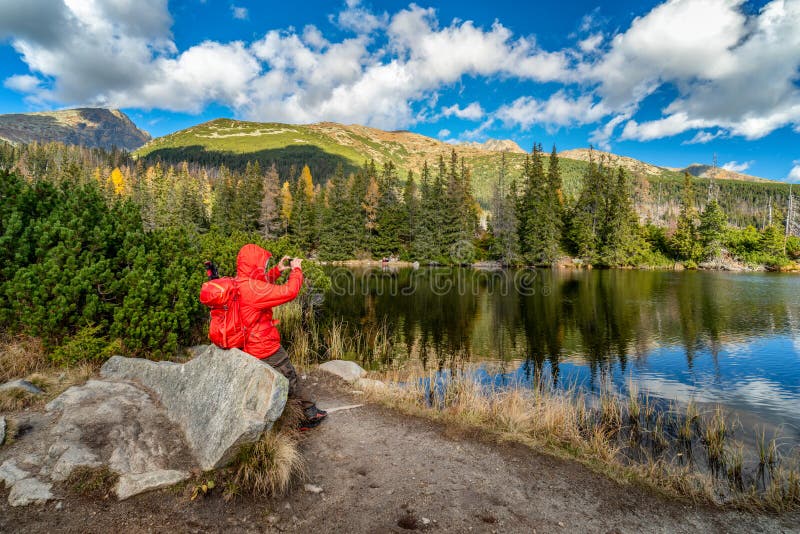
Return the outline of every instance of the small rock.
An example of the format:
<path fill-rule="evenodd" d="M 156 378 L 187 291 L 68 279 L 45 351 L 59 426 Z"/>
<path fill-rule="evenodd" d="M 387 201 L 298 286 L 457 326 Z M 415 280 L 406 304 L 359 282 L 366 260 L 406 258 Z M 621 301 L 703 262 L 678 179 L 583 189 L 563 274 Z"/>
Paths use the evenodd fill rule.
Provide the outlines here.
<path fill-rule="evenodd" d="M 338 376 L 348 382 L 352 382 L 362 377 L 366 374 L 366 371 L 355 362 L 343 360 L 334 360 L 323 363 L 318 367 L 324 371 Z"/>
<path fill-rule="evenodd" d="M 558 524 L 558 526 L 563 528 L 566 525 L 562 522 L 560 521 L 556 524 Z"/>
<path fill-rule="evenodd" d="M 431 522 L 431 520 L 427 518 L 423 517 L 421 519 L 421 523 L 425 526 L 429 525 Z"/>
<path fill-rule="evenodd" d="M 311 484 L 305 484 L 304 487 L 305 491 L 316 494 L 322 493 L 323 489 L 321 486 Z"/>
<path fill-rule="evenodd" d="M 5 439 L 6 429 L 6 421 L 5 417 L 0 417 L 0 445 L 4 444 Z"/>
<path fill-rule="evenodd" d="M 388 387 L 383 381 L 365 378 L 360 378 L 356 383 L 358 387 L 369 389 L 380 390 L 384 390 Z"/>
<path fill-rule="evenodd" d="M 19 390 L 31 394 L 35 395 L 39 395 L 43 393 L 41 389 L 29 382 L 21 379 L 17 379 L 5 383 L 0 386 L 0 392 L 4 391 Z"/>
<path fill-rule="evenodd" d="M 11 490 L 8 497 L 8 501 L 11 506 L 26 506 L 30 504 L 41 504 L 54 498 L 51 492 L 52 484 L 48 483 L 44 483 L 34 478 L 26 478 L 15 483 Z"/>
<path fill-rule="evenodd" d="M 276 514 L 271 514 L 266 518 L 267 524 L 268 522 L 271 526 L 276 524 L 280 521 L 280 517 Z"/>
<path fill-rule="evenodd" d="M 135 495 L 149 491 L 174 485 L 189 478 L 190 474 L 184 471 L 170 470 L 157 470 L 139 474 L 132 474 L 124 475 L 120 477 L 115 488 L 115 492 L 119 500 L 123 500 Z"/>
<path fill-rule="evenodd" d="M 55 510 L 57 511 L 61 511 L 63 508 L 63 503 L 62 501 L 58 501 L 55 506 Z"/>
<path fill-rule="evenodd" d="M 14 486 L 17 482 L 26 478 L 30 475 L 28 472 L 17 467 L 15 459 L 8 459 L 0 467 L 0 482 L 2 482 L 8 487 Z"/>

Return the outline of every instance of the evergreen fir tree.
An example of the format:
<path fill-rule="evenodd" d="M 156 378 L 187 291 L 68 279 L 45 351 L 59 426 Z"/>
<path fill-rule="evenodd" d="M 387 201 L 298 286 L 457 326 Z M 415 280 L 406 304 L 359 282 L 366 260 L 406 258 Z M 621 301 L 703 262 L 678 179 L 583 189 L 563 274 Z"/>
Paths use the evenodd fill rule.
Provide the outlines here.
<path fill-rule="evenodd" d="M 498 179 L 493 189 L 492 202 L 492 216 L 490 226 L 491 232 L 493 236 L 492 255 L 505 265 L 510 265 L 516 262 L 518 253 L 518 247 L 517 222 L 515 210 L 516 192 L 516 183 L 512 181 L 510 186 L 506 186 L 506 179 L 507 167 L 505 151 L 501 156 L 500 166 L 498 172 Z"/>
<path fill-rule="evenodd" d="M 411 247 L 416 235 L 417 231 L 419 212 L 419 204 L 418 193 L 413 171 L 409 171 L 403 191 L 403 211 L 404 221 L 400 237 L 400 242 L 406 251 L 410 251 Z"/>
<path fill-rule="evenodd" d="M 693 264 L 702 259 L 702 246 L 700 243 L 697 226 L 697 212 L 695 206 L 695 198 L 693 186 L 689 174 L 685 172 L 683 195 L 681 211 L 677 223 L 677 228 L 671 238 L 671 247 L 676 258 Z"/>
<path fill-rule="evenodd" d="M 401 237 L 404 232 L 406 217 L 404 208 L 399 195 L 399 187 L 396 166 L 389 160 L 384 167 L 378 182 L 379 195 L 373 251 L 376 255 L 381 257 L 399 253 L 401 248 Z"/>
<path fill-rule="evenodd" d="M 316 213 L 314 203 L 314 196 L 315 190 L 313 180 L 308 165 L 305 165 L 302 170 L 300 176 L 297 181 L 293 198 L 293 205 L 290 224 L 295 242 L 301 249 L 307 252 L 313 250 L 315 246 L 316 230 Z"/>
<path fill-rule="evenodd" d="M 725 234 L 727 226 L 727 217 L 722 209 L 716 199 L 711 199 L 706 205 L 700 216 L 699 235 L 703 248 L 703 257 L 707 259 L 718 257 L 721 253 Z"/>

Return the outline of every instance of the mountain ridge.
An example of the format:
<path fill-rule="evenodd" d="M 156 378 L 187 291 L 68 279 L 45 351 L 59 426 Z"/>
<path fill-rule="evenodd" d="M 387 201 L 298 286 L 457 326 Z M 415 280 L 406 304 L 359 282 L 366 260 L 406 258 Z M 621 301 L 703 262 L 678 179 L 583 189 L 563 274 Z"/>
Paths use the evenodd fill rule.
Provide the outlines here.
<path fill-rule="evenodd" d="M 123 112 L 117 109 L 101 108 L 74 108 L 65 110 L 7 114 L 0 115 L 0 139 L 13 144 L 36 142 L 60 142 L 66 144 L 108 149 L 115 147 L 131 151 L 138 149 L 152 138 L 149 133 L 141 129 Z"/>

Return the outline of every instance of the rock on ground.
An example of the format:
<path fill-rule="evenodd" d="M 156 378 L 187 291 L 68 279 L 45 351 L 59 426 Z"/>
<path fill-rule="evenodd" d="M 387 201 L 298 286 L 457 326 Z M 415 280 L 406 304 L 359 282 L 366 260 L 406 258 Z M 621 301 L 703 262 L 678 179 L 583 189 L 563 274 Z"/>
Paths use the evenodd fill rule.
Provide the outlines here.
<path fill-rule="evenodd" d="M 115 492 L 119 500 L 123 500 L 143 492 L 170 486 L 187 479 L 190 475 L 186 471 L 170 470 L 158 470 L 145 473 L 124 475 L 120 477 L 115 488 Z"/>
<path fill-rule="evenodd" d="M 21 379 L 17 379 L 5 383 L 0 386 L 0 392 L 16 390 L 26 393 L 34 395 L 38 395 L 44 392 L 39 388 L 30 382 Z"/>
<path fill-rule="evenodd" d="M 28 472 L 18 467 L 16 461 L 12 459 L 10 459 L 0 464 L 0 482 L 4 483 L 6 486 L 11 487 L 17 482 L 26 478 L 30 475 Z"/>
<path fill-rule="evenodd" d="M 45 452 L 42 471 L 56 481 L 65 480 L 76 467 L 97 467 L 104 464 L 121 475 L 141 473 L 180 466 L 185 469 L 190 467 L 188 448 L 180 433 L 174 431 L 174 425 L 147 392 L 129 383 L 91 380 L 82 386 L 72 387 L 46 406 L 47 412 L 56 416 L 56 421 L 47 438 L 48 447 Z"/>
<path fill-rule="evenodd" d="M 344 360 L 331 360 L 320 365 L 319 368 L 322 370 L 337 376 L 348 382 L 352 382 L 357 380 L 365 375 L 366 371 L 355 362 Z"/>
<path fill-rule="evenodd" d="M 165 409 L 167 417 L 181 428 L 197 462 L 204 471 L 226 465 L 242 444 L 256 441 L 264 430 L 268 430 L 281 414 L 287 400 L 288 380 L 270 367 L 263 365 L 251 356 L 237 349 L 225 350 L 210 346 L 194 359 L 184 364 L 152 361 L 114 356 L 103 365 L 100 375 L 107 379 L 134 381 L 153 392 Z"/>
<path fill-rule="evenodd" d="M 40 504 L 54 498 L 51 489 L 53 484 L 42 482 L 34 478 L 26 478 L 15 483 L 12 488 L 8 497 L 8 501 L 11 506 L 25 506 L 31 504 Z"/>
<path fill-rule="evenodd" d="M 356 381 L 356 386 L 367 389 L 384 390 L 388 388 L 387 384 L 379 380 L 370 379 L 366 378 L 361 378 Z"/>

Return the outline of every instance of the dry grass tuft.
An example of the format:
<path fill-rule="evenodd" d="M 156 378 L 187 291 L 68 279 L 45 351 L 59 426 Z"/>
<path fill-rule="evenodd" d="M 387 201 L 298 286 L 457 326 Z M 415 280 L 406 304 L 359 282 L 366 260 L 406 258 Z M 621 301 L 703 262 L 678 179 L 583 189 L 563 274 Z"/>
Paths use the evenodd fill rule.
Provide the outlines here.
<path fill-rule="evenodd" d="M 33 404 L 38 398 L 38 396 L 23 390 L 15 389 L 0 392 L 0 412 L 15 412 Z"/>
<path fill-rule="evenodd" d="M 81 466 L 73 470 L 65 482 L 65 486 L 73 493 L 85 498 L 98 499 L 107 499 L 111 494 L 114 487 L 119 479 L 119 475 L 108 468 L 108 466 L 94 467 Z"/>
<path fill-rule="evenodd" d="M 24 336 L 5 337 L 0 343 L 0 382 L 3 382 L 28 375 L 44 369 L 50 365 L 41 341 L 35 338 Z"/>
<path fill-rule="evenodd" d="M 289 401 L 280 419 L 270 431 L 264 433 L 258 442 L 243 447 L 237 455 L 233 463 L 233 473 L 226 490 L 226 497 L 230 498 L 243 493 L 259 497 L 284 495 L 296 480 L 306 478 L 306 465 L 298 446 L 300 433 L 297 429 L 303 417 L 301 405 L 295 401 Z"/>

